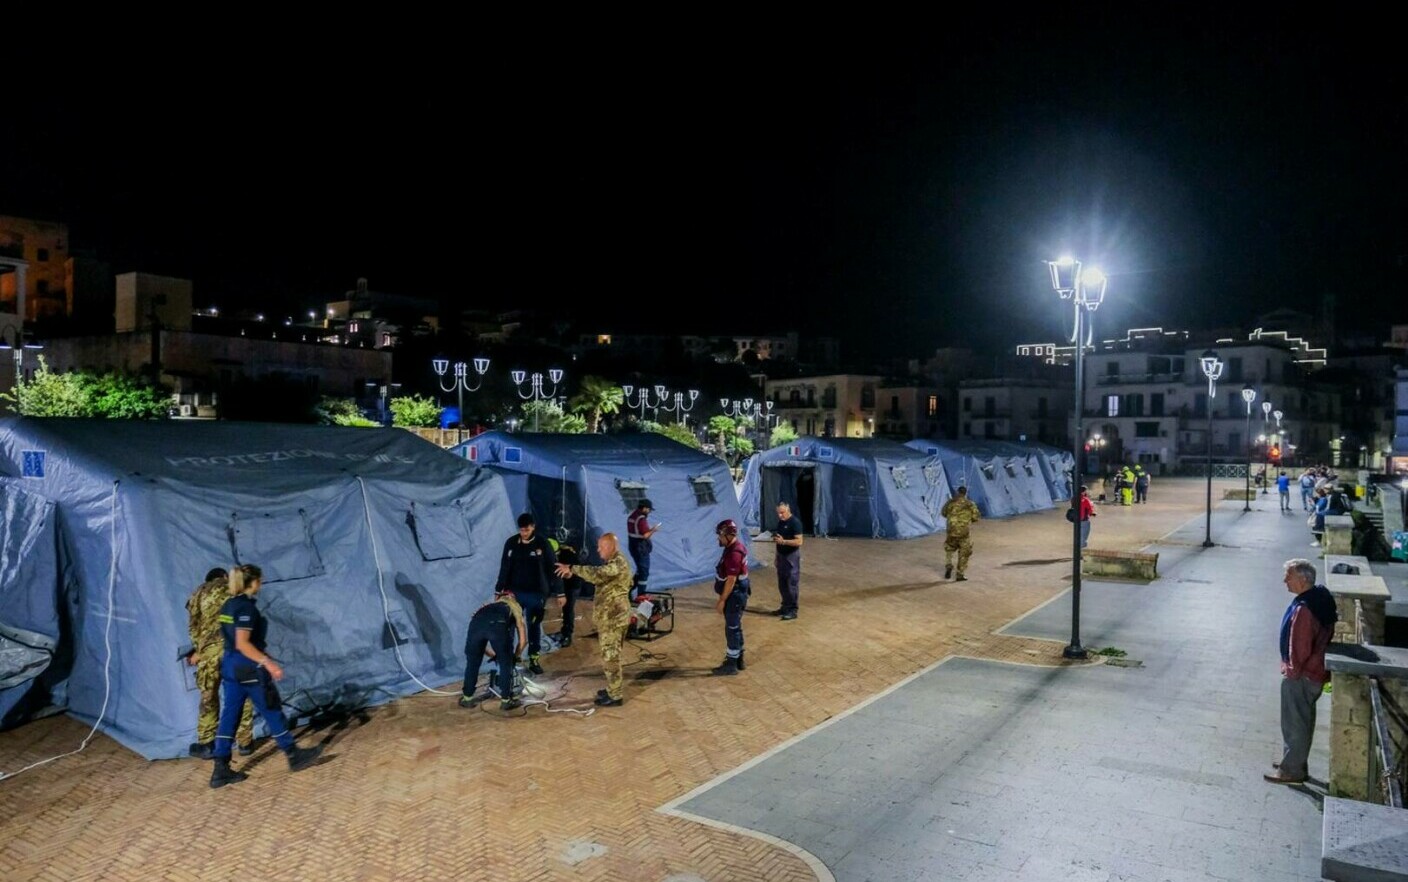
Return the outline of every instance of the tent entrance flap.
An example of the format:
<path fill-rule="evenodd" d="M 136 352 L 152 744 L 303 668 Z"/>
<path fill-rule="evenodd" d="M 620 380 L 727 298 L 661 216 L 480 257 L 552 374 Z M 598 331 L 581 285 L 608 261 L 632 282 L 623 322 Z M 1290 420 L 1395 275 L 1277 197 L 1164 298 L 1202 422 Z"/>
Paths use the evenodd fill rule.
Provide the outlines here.
<path fill-rule="evenodd" d="M 765 528 L 776 520 L 775 509 L 781 503 L 786 502 L 801 521 L 807 534 L 817 534 L 816 519 L 817 508 L 816 501 L 816 466 L 806 465 L 781 465 L 777 466 L 764 466 L 760 471 L 762 489 L 759 522 Z"/>

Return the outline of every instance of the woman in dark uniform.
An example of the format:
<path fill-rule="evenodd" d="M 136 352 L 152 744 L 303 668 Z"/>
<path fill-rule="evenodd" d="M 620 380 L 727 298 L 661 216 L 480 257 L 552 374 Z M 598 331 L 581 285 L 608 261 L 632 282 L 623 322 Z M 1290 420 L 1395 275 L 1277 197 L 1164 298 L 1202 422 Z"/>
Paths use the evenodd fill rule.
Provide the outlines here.
<path fill-rule="evenodd" d="M 282 705 L 274 681 L 284 678 L 283 668 L 265 653 L 266 624 L 254 601 L 262 585 L 262 571 L 255 565 L 245 564 L 234 567 L 229 574 L 229 598 L 222 607 L 218 619 L 224 644 L 224 654 L 221 660 L 221 712 L 214 745 L 215 766 L 210 782 L 212 789 L 244 780 L 248 774 L 232 770 L 229 763 L 242 705 L 247 699 L 263 718 L 273 738 L 286 755 L 291 771 L 299 771 L 313 764 L 324 748 L 321 744 L 308 748 L 298 748 L 281 712 Z"/>

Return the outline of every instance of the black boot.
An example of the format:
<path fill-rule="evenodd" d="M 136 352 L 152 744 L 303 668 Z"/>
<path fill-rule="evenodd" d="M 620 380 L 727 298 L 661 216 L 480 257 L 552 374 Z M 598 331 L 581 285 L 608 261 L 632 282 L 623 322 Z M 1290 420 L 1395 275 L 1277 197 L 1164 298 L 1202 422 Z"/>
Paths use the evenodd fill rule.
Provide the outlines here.
<path fill-rule="evenodd" d="M 295 772 L 303 770 L 314 764 L 321 754 L 324 748 L 324 744 L 319 744 L 306 748 L 295 746 L 291 747 L 286 753 L 290 771 Z"/>
<path fill-rule="evenodd" d="M 573 639 L 572 634 L 560 634 L 558 638 L 558 646 L 561 648 L 566 648 L 571 646 Z"/>
<path fill-rule="evenodd" d="M 740 650 L 739 655 L 736 660 L 736 665 L 738 670 L 741 671 L 745 670 L 746 666 L 744 657 L 746 650 Z"/>
<path fill-rule="evenodd" d="M 542 675 L 544 670 L 539 663 L 539 654 L 530 654 L 528 669 L 533 675 Z"/>
<path fill-rule="evenodd" d="M 736 675 L 739 671 L 738 659 L 731 657 L 726 657 L 721 665 L 711 670 L 711 674 L 715 676 L 729 676 Z"/>
<path fill-rule="evenodd" d="M 228 759 L 221 759 L 217 758 L 214 762 L 214 767 L 209 785 L 212 789 L 222 787 L 226 785 L 240 782 L 248 778 L 247 773 L 231 770 Z"/>
<path fill-rule="evenodd" d="M 944 579 L 950 579 L 953 573 L 953 569 L 952 565 L 946 565 L 944 573 Z"/>
<path fill-rule="evenodd" d="M 189 745 L 188 753 L 192 757 L 203 760 L 209 760 L 214 758 L 213 747 L 213 743 L 207 742 L 196 742 Z"/>

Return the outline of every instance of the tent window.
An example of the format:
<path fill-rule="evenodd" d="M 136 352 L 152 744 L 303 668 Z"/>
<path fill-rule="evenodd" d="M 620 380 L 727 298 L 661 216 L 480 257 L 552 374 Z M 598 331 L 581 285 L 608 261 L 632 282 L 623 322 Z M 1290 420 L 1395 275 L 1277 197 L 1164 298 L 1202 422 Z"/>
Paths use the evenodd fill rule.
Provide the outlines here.
<path fill-rule="evenodd" d="M 989 464 L 980 467 L 980 469 L 984 475 L 988 480 L 995 480 L 995 469 L 993 465 Z"/>
<path fill-rule="evenodd" d="M 1024 463 L 1023 465 L 1026 472 L 1029 476 L 1035 477 L 1035 473 L 1030 463 Z"/>
<path fill-rule="evenodd" d="M 713 479 L 708 476 L 690 477 L 690 482 L 693 490 L 697 505 L 701 507 L 716 504 L 716 499 Z"/>
<path fill-rule="evenodd" d="M 1009 476 L 1013 477 L 1017 477 L 1017 473 L 1015 467 L 1011 463 L 1007 463 L 1004 467 Z"/>
<path fill-rule="evenodd" d="M 907 475 L 907 468 L 902 466 L 891 467 L 891 474 L 895 487 L 899 489 L 905 489 L 909 487 L 909 483 Z"/>
<path fill-rule="evenodd" d="M 641 500 L 645 498 L 648 485 L 638 482 L 618 480 L 616 485 L 627 512 L 632 512 L 638 507 Z"/>
<path fill-rule="evenodd" d="M 406 517 L 406 521 L 423 559 L 429 561 L 471 557 L 474 553 L 474 545 L 465 513 L 459 501 L 447 505 L 419 504 L 413 503 Z"/>
<path fill-rule="evenodd" d="M 922 468 L 925 481 L 928 486 L 932 487 L 938 484 L 942 471 L 941 467 L 934 465 L 927 465 Z"/>
<path fill-rule="evenodd" d="M 234 560 L 238 563 L 254 563 L 262 568 L 264 584 L 302 579 L 324 575 L 325 568 L 314 538 L 311 521 L 306 511 L 300 510 L 294 515 L 262 515 L 242 516 L 236 512 L 228 528 Z"/>

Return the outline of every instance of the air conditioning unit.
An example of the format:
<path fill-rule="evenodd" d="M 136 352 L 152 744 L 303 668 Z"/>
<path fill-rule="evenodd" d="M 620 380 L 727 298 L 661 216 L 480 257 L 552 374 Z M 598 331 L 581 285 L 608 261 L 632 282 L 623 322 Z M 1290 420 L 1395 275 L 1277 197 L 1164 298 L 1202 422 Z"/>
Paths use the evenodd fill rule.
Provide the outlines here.
<path fill-rule="evenodd" d="M 179 410 L 181 417 L 190 417 L 195 415 L 195 406 L 188 404 L 181 404 Z"/>

